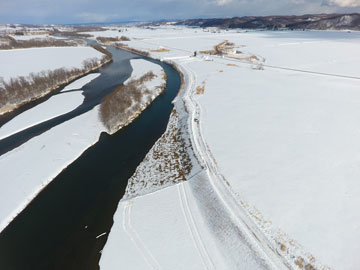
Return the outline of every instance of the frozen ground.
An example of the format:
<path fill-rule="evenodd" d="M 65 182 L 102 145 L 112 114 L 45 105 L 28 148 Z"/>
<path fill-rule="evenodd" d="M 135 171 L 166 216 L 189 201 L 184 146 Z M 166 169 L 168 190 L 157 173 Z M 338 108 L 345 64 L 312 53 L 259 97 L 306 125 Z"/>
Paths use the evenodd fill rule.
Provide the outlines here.
<path fill-rule="evenodd" d="M 68 69 L 75 68 L 83 68 L 83 61 L 87 59 L 94 58 L 102 59 L 103 54 L 96 50 L 90 47 L 62 47 L 40 48 L 5 50 L 0 50 L 0 57 L 1 61 L 0 70 L 0 77 L 2 77 L 6 80 L 20 76 L 27 76 L 31 73 L 38 73 L 42 71 L 52 70 L 60 68 L 64 68 Z"/>
<path fill-rule="evenodd" d="M 0 169 L 1 173 L 0 190 L 0 232 L 4 229 L 26 206 L 33 198 L 65 168 L 75 160 L 88 148 L 97 142 L 101 133 L 107 131 L 99 118 L 99 105 L 92 110 L 55 127 L 40 135 L 35 137 L 23 144 L 19 147 L 0 156 Z M 83 99 L 81 91 L 74 92 L 63 92 L 27 111 L 10 121 L 8 125 L 4 125 L 4 132 L 0 127 L 0 132 L 5 136 L 13 132 L 18 131 L 36 123 L 42 122 L 49 118 L 55 117 L 58 114 L 62 114 L 81 104 Z M 68 90 L 81 88 L 88 82 L 98 76 L 98 74 L 91 74 L 70 84 L 66 89 Z M 133 68 L 132 79 L 145 72 L 143 66 L 136 64 L 144 60 L 133 63 Z"/>
<path fill-rule="evenodd" d="M 195 150 L 206 165 L 209 183 L 219 204 L 224 206 L 228 215 L 218 218 L 194 211 L 193 220 L 204 220 L 204 225 L 211 233 L 200 242 L 207 250 L 215 247 L 205 240 L 212 237 L 220 243 L 225 239 L 220 230 L 210 228 L 226 226 L 233 223 L 237 230 L 228 231 L 227 237 L 239 239 L 238 234 L 245 234 L 252 250 L 266 261 L 274 262 L 276 270 L 280 265 L 293 269 L 333 269 L 356 270 L 360 264 L 358 257 L 360 232 L 360 189 L 358 183 L 360 175 L 360 142 L 358 138 L 360 131 L 359 121 L 360 113 L 359 71 L 360 55 L 356 52 L 360 39 L 360 33 L 321 31 L 252 32 L 222 31 L 218 33 L 205 32 L 201 29 L 167 28 L 155 30 L 129 28 L 125 35 L 132 39 L 126 43 L 131 47 L 150 52 L 154 57 L 174 62 L 183 70 L 188 86 L 184 99 L 190 112 L 189 124 Z M 166 267 L 172 258 L 176 263 L 177 254 L 187 254 L 187 249 L 183 243 L 175 242 L 171 245 L 166 244 L 173 234 L 183 232 L 183 225 L 175 223 L 159 231 L 156 223 L 148 222 L 148 216 L 141 218 L 150 204 L 154 210 L 177 199 L 170 191 L 175 186 L 153 194 L 120 203 L 108 244 L 104 250 L 100 266 L 105 270 L 126 260 L 126 267 L 147 267 L 138 265 L 141 260 L 131 260 L 142 254 L 150 269 L 158 265 Z M 255 63 L 248 61 L 216 56 L 200 55 L 196 58 L 190 57 L 194 51 L 208 50 L 225 39 L 234 43 L 243 54 L 256 56 L 260 61 Z M 235 258 L 243 256 L 239 250 L 245 245 L 239 241 L 239 246 L 230 244 L 221 246 L 223 259 L 206 269 L 238 269 Z M 213 197 L 204 195 L 202 188 L 193 193 L 197 207 L 209 210 Z M 169 223 L 167 212 L 152 211 L 157 219 Z M 130 240 L 125 251 L 119 243 L 120 236 Z M 140 203 L 156 196 L 164 198 L 145 204 Z M 196 243 L 191 230 L 184 238 L 189 237 Z M 239 256 L 225 256 L 238 250 Z M 225 268 L 220 265 L 222 260 L 230 264 Z M 185 217 L 178 213 L 176 219 L 181 221 Z M 188 269 L 196 263 L 189 259 Z M 141 246 L 148 246 L 147 251 L 141 251 Z M 143 234 L 145 229 L 154 233 Z M 259 265 L 249 269 L 262 269 Z M 223 224 L 219 224 L 219 220 L 225 220 Z M 202 258 L 199 252 L 198 261 Z"/>

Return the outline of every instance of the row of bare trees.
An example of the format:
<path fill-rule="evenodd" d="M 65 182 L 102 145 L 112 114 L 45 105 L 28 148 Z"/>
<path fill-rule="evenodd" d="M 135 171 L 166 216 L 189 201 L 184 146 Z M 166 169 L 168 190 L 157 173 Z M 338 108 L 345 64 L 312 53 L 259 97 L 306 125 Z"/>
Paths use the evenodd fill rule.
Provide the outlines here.
<path fill-rule="evenodd" d="M 127 44 L 121 43 L 115 43 L 114 46 L 120 49 L 126 50 L 132 52 L 136 54 L 142 55 L 148 57 L 150 56 L 150 53 L 146 51 L 139 50 L 134 48 L 129 47 Z"/>
<path fill-rule="evenodd" d="M 2 41 L 0 45 L 0 49 L 14 49 L 25 48 L 46 47 L 62 47 L 75 46 L 79 45 L 76 42 L 68 40 L 51 38 L 41 39 L 18 40 L 15 39 L 9 36 L 7 36 L 2 38 Z"/>
<path fill-rule="evenodd" d="M 97 37 L 96 40 L 101 43 L 106 44 L 112 42 L 126 41 L 130 41 L 130 38 L 129 38 L 125 36 L 119 36 L 121 37 L 117 36 L 119 37 Z"/>
<path fill-rule="evenodd" d="M 149 72 L 139 78 L 135 80 L 131 80 L 128 84 L 119 86 L 110 94 L 105 97 L 102 101 L 100 107 L 100 116 L 102 121 L 109 131 L 112 132 L 122 126 L 126 125 L 133 116 L 141 111 L 141 106 L 145 103 L 151 103 L 151 93 L 144 85 L 145 82 L 150 81 L 156 76 L 153 72 Z"/>
<path fill-rule="evenodd" d="M 83 66 L 80 68 L 67 69 L 63 68 L 53 70 L 43 71 L 39 73 L 32 73 L 28 76 L 22 76 L 8 80 L 5 80 L 0 77 L 0 109 L 6 105 L 10 105 L 17 107 L 30 101 L 38 98 L 48 93 L 52 90 L 63 84 L 84 74 L 89 71 L 98 67 L 109 60 L 108 56 L 104 56 L 101 60 L 94 58 L 83 61 Z"/>

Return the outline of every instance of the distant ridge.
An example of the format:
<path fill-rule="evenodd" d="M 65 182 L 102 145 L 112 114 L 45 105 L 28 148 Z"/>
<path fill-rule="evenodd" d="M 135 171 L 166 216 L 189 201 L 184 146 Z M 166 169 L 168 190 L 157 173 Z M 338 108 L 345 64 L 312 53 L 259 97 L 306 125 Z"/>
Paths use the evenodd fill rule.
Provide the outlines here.
<path fill-rule="evenodd" d="M 281 29 L 289 29 L 293 30 L 298 29 L 336 30 L 360 30 L 360 13 L 354 13 L 352 14 L 316 14 L 296 16 L 251 16 L 227 18 L 197 19 L 179 20 L 174 23 L 177 25 L 183 25 L 203 27 L 218 27 L 226 29 L 236 28 L 251 29 L 270 29 L 274 30 Z M 155 24 L 164 24 L 164 22 L 159 22 Z"/>

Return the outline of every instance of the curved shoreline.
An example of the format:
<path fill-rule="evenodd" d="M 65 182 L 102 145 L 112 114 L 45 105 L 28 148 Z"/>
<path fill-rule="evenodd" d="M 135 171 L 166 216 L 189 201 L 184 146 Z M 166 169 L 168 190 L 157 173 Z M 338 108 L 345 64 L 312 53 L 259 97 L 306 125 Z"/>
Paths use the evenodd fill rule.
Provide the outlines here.
<path fill-rule="evenodd" d="M 58 83 L 51 87 L 45 90 L 44 91 L 44 92 L 39 95 L 28 100 L 26 100 L 16 104 L 12 104 L 6 105 L 1 108 L 0 109 L 0 117 L 6 116 L 10 113 L 14 113 L 16 110 L 21 108 L 22 106 L 30 104 L 42 98 L 51 97 L 51 93 L 52 94 L 58 90 L 60 90 L 71 83 L 77 80 L 106 65 L 111 63 L 113 61 L 112 58 L 105 58 L 105 61 L 101 62 L 96 66 L 90 69 L 82 70 L 79 74 L 72 76 L 69 77 L 63 81 Z M 105 56 L 104 52 L 103 55 Z M 94 50 L 96 50 L 95 47 Z"/>
<path fill-rule="evenodd" d="M 52 170 L 50 176 L 43 180 L 40 185 L 31 192 L 31 194 L 24 199 L 24 203 L 19 205 L 18 207 L 12 210 L 8 217 L 0 222 L 0 233 L 5 230 L 8 225 L 37 197 L 48 185 L 50 183 L 70 165 L 76 160 L 88 149 L 97 143 L 102 133 L 105 132 L 109 134 L 104 126 L 100 121 L 99 116 L 99 105 L 98 105 L 91 110 L 76 117 L 72 119 L 74 119 L 78 118 L 77 122 L 83 122 L 79 119 L 87 119 L 94 123 L 101 126 L 97 133 L 96 138 L 90 139 L 91 142 L 87 143 L 83 148 L 78 151 L 71 158 L 66 160 L 66 165 L 59 166 L 56 170 Z M 137 113 L 136 117 L 132 117 L 127 121 L 126 125 L 123 126 L 116 131 L 117 132 L 137 119 L 142 113 Z M 49 136 L 58 130 L 62 130 L 60 126 L 56 126 L 49 130 L 52 133 Z M 142 112 L 151 105 L 155 98 L 144 108 L 142 108 Z M 62 124 L 73 125 L 70 123 L 71 119 Z M 129 80 L 134 75 L 132 74 Z M 69 83 L 75 82 L 74 80 Z M 16 147 L 14 150 L 16 151 Z"/>
<path fill-rule="evenodd" d="M 196 91 L 195 77 L 193 71 L 188 67 L 178 61 L 165 60 L 149 55 L 148 57 L 165 62 L 175 68 L 181 75 L 182 83 L 178 94 L 173 103 L 177 106 L 183 107 L 187 118 L 187 128 L 191 141 L 193 151 L 199 164 L 202 168 L 202 175 L 206 175 L 207 180 L 204 184 L 210 189 L 215 196 L 212 203 L 217 203 L 212 207 L 224 209 L 221 218 L 228 221 L 229 226 L 235 226 L 242 234 L 236 236 L 239 237 L 238 242 L 249 247 L 253 252 L 257 254 L 257 258 L 264 264 L 265 269 L 283 269 L 281 270 L 291 269 L 291 263 L 279 253 L 258 225 L 252 219 L 249 214 L 243 207 L 235 194 L 231 189 L 231 187 L 222 174 L 220 173 L 215 160 L 202 135 L 201 116 L 201 107 L 193 97 Z M 205 211 L 209 206 L 201 200 L 201 196 L 193 195 L 198 204 Z M 158 191 L 160 189 L 149 189 L 140 196 Z M 120 201 L 125 203 L 134 196 L 129 195 L 126 199 Z M 188 180 L 197 174 L 187 176 Z M 206 220 L 211 224 L 215 220 Z M 195 186 L 191 187 L 199 192 Z M 174 117 L 173 114 L 169 117 Z"/>
<path fill-rule="evenodd" d="M 260 229 L 251 219 L 246 211 L 238 202 L 234 193 L 231 189 L 231 187 L 222 174 L 220 173 L 215 160 L 203 137 L 202 132 L 201 120 L 202 116 L 201 111 L 201 107 L 196 100 L 192 99 L 196 90 L 193 72 L 190 68 L 185 68 L 185 66 L 181 66 L 185 74 L 185 78 L 188 77 L 187 83 L 185 88 L 184 103 L 191 113 L 188 123 L 190 132 L 194 145 L 195 152 L 204 165 L 210 185 L 225 209 L 229 211 L 229 222 L 232 222 L 240 231 L 244 232 L 248 239 L 253 250 L 261 251 L 263 259 L 270 268 L 271 269 L 289 269 L 290 266 L 286 260 L 276 252 L 266 237 Z M 194 121 L 195 118 L 200 120 L 197 122 Z"/>
<path fill-rule="evenodd" d="M 50 183 L 8 227 L 0 235 L 0 247 L 1 253 L 0 268 L 9 269 L 20 269 L 28 267 L 47 270 L 52 267 L 60 270 L 66 268 L 89 269 L 98 269 L 98 261 L 107 237 L 95 238 L 105 232 L 109 232 L 113 221 L 113 215 L 120 199 L 125 190 L 128 179 L 153 145 L 166 129 L 170 113 L 173 107 L 171 102 L 178 92 L 180 84 L 180 75 L 168 65 L 159 63 L 167 73 L 169 82 L 163 95 L 157 99 L 130 125 L 111 136 L 105 133 L 101 135 L 99 142 L 87 150 Z M 68 256 L 70 249 L 72 256 Z M 52 243 L 58 243 L 55 247 Z M 72 259 L 76 257 L 76 262 Z"/>

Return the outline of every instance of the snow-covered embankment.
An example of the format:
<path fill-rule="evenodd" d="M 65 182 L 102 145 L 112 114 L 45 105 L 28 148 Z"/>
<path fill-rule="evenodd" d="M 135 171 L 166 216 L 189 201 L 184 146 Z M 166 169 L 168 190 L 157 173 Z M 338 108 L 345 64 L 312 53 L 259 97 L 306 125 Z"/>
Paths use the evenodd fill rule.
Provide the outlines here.
<path fill-rule="evenodd" d="M 327 269 L 331 268 L 352 270 L 358 269 L 359 231 L 359 143 L 359 70 L 355 68 L 360 60 L 356 52 L 360 38 L 359 33 L 321 31 L 311 32 L 302 31 L 252 32 L 220 31 L 215 34 L 195 29 L 161 27 L 155 30 L 133 28 L 126 33 L 132 39 L 126 44 L 139 50 L 151 52 L 154 57 L 174 60 L 183 68 L 186 80 L 189 84 L 187 99 L 191 116 L 188 125 L 195 150 L 206 164 L 207 174 L 199 173 L 190 180 L 154 193 L 155 189 L 162 189 L 153 179 L 152 171 L 162 167 L 152 160 L 151 152 L 130 181 L 125 200 L 121 202 L 114 218 L 115 223 L 104 250 L 100 265 L 102 270 L 113 269 L 120 263 L 134 269 L 156 268 L 173 269 L 201 269 L 201 261 L 206 269 L 261 269 L 269 267 L 295 269 Z M 208 56 L 189 57 L 195 52 L 213 47 L 218 41 L 227 40 L 240 46 L 239 58 Z M 254 55 L 264 60 L 258 67 L 243 59 L 242 55 Z M 183 219 L 190 230 L 183 230 Z M 251 260 L 267 263 L 255 265 Z M 189 192 L 189 187 L 194 187 L 195 193 Z M 242 252 L 250 242 L 248 252 Z M 182 261 L 189 261 L 184 268 Z M 191 256 L 198 251 L 199 257 Z"/>

